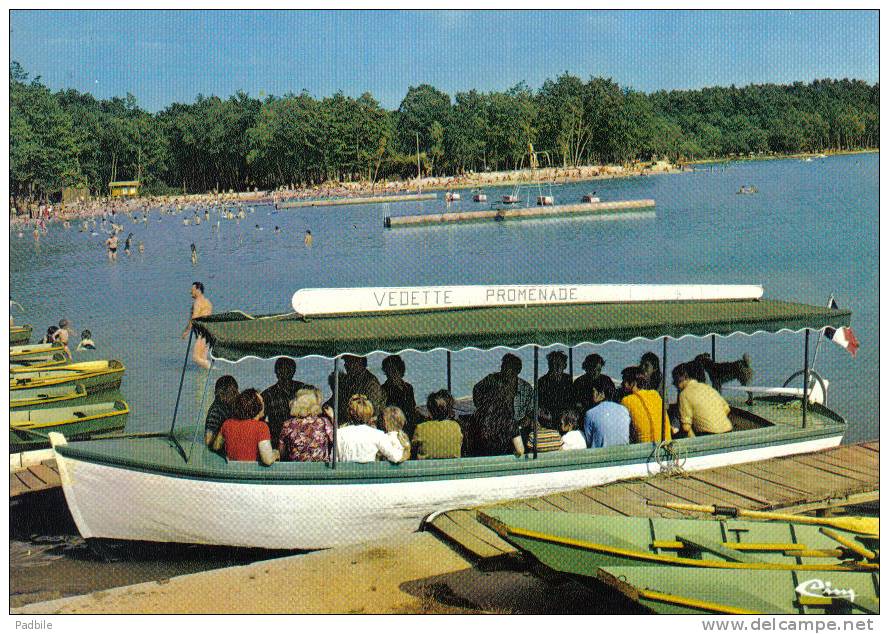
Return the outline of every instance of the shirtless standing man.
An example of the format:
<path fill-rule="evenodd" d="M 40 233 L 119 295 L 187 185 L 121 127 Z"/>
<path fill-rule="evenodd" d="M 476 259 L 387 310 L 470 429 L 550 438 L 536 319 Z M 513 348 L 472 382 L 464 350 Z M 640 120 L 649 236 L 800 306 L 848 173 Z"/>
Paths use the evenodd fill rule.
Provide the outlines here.
<path fill-rule="evenodd" d="M 201 282 L 195 281 L 191 288 L 191 295 L 193 299 L 193 304 L 191 314 L 185 330 L 182 335 L 182 339 L 185 339 L 189 334 L 192 328 L 192 320 L 196 318 L 207 316 L 212 314 L 212 304 L 204 295 L 204 286 Z M 192 356 L 195 363 L 206 369 L 210 369 L 210 362 L 208 358 L 208 346 L 206 341 L 202 336 L 197 336 Z"/>
<path fill-rule="evenodd" d="M 112 234 L 105 242 L 105 244 L 108 250 L 108 258 L 110 262 L 115 262 L 117 259 L 118 239 L 116 234 Z"/>

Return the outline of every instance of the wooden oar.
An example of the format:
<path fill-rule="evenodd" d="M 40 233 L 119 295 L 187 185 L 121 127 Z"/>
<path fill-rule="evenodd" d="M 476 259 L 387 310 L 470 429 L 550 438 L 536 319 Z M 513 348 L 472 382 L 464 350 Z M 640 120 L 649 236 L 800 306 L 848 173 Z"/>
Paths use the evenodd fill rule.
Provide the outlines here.
<path fill-rule="evenodd" d="M 718 516 L 739 517 L 746 517 L 754 519 L 784 521 L 805 524 L 831 527 L 865 535 L 879 536 L 879 519 L 856 516 L 838 517 L 814 517 L 782 513 L 754 511 L 735 507 L 678 503 L 662 503 L 649 500 L 648 505 L 683 511 L 689 511 L 705 513 Z"/>
<path fill-rule="evenodd" d="M 851 539 L 845 537 L 826 527 L 822 527 L 818 530 L 826 536 L 832 539 L 848 549 L 866 559 L 871 560 L 876 558 L 877 554 Z"/>

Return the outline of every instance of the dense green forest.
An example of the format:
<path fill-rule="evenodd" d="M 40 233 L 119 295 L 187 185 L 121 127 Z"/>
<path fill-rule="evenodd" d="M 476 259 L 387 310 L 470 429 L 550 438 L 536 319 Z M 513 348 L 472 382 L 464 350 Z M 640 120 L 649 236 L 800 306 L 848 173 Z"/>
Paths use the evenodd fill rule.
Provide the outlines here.
<path fill-rule="evenodd" d="M 142 179 L 149 193 L 268 189 L 285 184 L 312 184 L 330 180 L 369 180 L 416 176 L 418 152 L 424 174 L 449 175 L 472 171 L 513 169 L 526 165 L 528 141 L 533 142 L 543 165 L 571 166 L 663 158 L 679 161 L 753 154 L 815 152 L 879 147 L 879 86 L 856 80 L 818 80 L 808 84 L 735 86 L 643 93 L 623 88 L 610 79 L 593 77 L 586 81 L 568 74 L 547 81 L 536 91 L 521 83 L 503 92 L 461 92 L 452 97 L 427 84 L 410 88 L 396 111 L 385 110 L 368 92 L 356 99 L 340 93 L 320 99 L 306 93 L 255 98 L 240 92 L 226 99 L 198 95 L 193 104 L 175 103 L 155 114 L 140 108 L 132 95 L 103 101 L 72 89 L 54 93 L 13 61 L 10 70 L 10 177 L 13 196 L 38 198 L 70 186 L 88 187 L 93 195 L 104 194 L 110 180 Z"/>

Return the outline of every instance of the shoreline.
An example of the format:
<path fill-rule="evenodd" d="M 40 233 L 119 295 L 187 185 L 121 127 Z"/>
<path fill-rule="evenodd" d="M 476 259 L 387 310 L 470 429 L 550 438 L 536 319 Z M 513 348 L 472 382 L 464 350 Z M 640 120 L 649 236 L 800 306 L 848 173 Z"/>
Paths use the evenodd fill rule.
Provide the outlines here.
<path fill-rule="evenodd" d="M 47 220 L 58 221 L 93 218 L 114 212 L 127 214 L 164 210 L 178 214 L 190 208 L 205 207 L 235 208 L 247 204 L 276 204 L 290 201 L 339 199 L 414 194 L 424 192 L 526 186 L 535 184 L 548 185 L 694 172 L 696 166 L 741 162 L 815 158 L 820 158 L 822 154 L 805 153 L 786 155 L 741 156 L 691 160 L 677 165 L 666 161 L 637 163 L 630 165 L 595 165 L 572 167 L 556 167 L 489 172 L 483 172 L 454 176 L 425 177 L 421 179 L 397 180 L 372 183 L 367 181 L 331 182 L 307 187 L 281 188 L 274 190 L 157 196 L 142 196 L 130 198 L 102 198 L 60 205 Z M 39 218 L 35 207 L 33 219 L 28 212 L 10 213 L 11 226 L 31 224 Z M 831 151 L 824 153 L 823 158 L 846 155 L 880 153 L 877 149 Z"/>

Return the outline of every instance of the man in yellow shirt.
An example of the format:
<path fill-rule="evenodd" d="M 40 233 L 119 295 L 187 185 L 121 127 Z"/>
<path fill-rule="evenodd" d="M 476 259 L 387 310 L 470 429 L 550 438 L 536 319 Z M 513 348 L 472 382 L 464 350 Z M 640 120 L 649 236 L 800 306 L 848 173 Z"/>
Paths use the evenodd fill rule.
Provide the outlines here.
<path fill-rule="evenodd" d="M 680 364 L 673 369 L 673 383 L 679 391 L 678 399 L 681 428 L 690 438 L 697 435 L 718 434 L 732 431 L 732 424 L 728 417 L 730 407 L 723 397 L 713 387 L 689 377 L 689 369 L 686 364 Z"/>
<path fill-rule="evenodd" d="M 648 377 L 639 366 L 631 366 L 622 371 L 623 388 L 627 395 L 621 400 L 621 404 L 629 411 L 631 419 L 630 438 L 632 443 L 659 442 L 663 439 L 669 441 L 673 437 L 669 417 L 663 407 L 663 402 L 659 393 L 655 390 L 643 389 L 647 384 Z"/>

